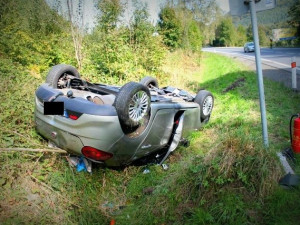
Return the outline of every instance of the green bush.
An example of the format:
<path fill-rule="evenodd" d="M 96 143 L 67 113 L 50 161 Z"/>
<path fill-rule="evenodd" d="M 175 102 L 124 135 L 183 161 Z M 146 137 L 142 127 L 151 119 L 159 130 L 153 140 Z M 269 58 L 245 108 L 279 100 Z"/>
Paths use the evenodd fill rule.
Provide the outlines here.
<path fill-rule="evenodd" d="M 116 27 L 112 26 L 103 28 L 104 27 L 98 26 L 90 35 L 86 35 L 84 47 L 86 58 L 83 65 L 83 71 L 89 79 L 107 82 L 120 83 L 124 83 L 130 80 L 134 80 L 138 81 L 141 77 L 148 75 L 159 77 L 161 66 L 165 57 L 166 49 L 163 45 L 161 37 L 153 35 L 154 30 L 154 26 L 148 22 L 148 15 L 143 5 L 141 6 L 134 11 L 134 15 L 129 26 L 125 27 L 125 26 Z"/>
<path fill-rule="evenodd" d="M 200 30 L 198 25 L 196 21 L 192 20 L 188 26 L 188 37 L 189 45 L 188 49 L 192 50 L 194 52 L 200 52 L 202 47 L 202 40 L 203 38 Z"/>
<path fill-rule="evenodd" d="M 16 0 L 16 1 L 9 0 L 1 4 L 0 28 L 2 33 L 0 41 L 0 52 L 11 58 L 13 61 L 29 68 L 34 67 L 39 71 L 36 72 L 42 72 L 50 66 L 63 62 L 74 63 L 72 43 L 70 38 L 69 31 L 66 27 L 69 27 L 68 23 L 48 6 L 43 0 L 27 1 Z"/>
<path fill-rule="evenodd" d="M 182 39 L 182 32 L 183 28 L 180 20 L 176 15 L 175 9 L 167 6 L 168 7 L 163 8 L 159 14 L 159 18 L 160 20 L 158 24 L 160 28 L 160 32 L 163 36 L 163 43 L 171 49 L 175 49 L 177 48 L 181 45 Z"/>

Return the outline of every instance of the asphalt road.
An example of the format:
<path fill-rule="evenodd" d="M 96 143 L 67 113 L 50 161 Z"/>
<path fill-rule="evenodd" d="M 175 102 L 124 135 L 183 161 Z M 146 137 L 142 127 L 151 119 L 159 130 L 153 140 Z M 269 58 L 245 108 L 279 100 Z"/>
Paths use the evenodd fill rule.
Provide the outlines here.
<path fill-rule="evenodd" d="M 275 68 L 282 69 L 287 71 L 291 71 L 291 61 L 292 57 L 295 57 L 296 59 L 297 70 L 297 74 L 300 74 L 300 48 L 272 48 L 274 49 L 266 48 L 261 48 L 261 55 L 262 63 Z M 248 53 L 244 53 L 243 47 L 218 47 L 214 48 L 203 48 L 202 51 L 213 52 L 217 53 L 228 54 L 232 56 L 245 58 L 251 60 L 251 61 L 255 61 L 255 53 L 253 52 Z"/>

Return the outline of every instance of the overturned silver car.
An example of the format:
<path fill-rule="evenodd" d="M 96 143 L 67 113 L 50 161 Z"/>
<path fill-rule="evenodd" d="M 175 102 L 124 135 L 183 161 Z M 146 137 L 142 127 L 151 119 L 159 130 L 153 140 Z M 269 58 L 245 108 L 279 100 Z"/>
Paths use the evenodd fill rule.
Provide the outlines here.
<path fill-rule="evenodd" d="M 35 101 L 35 119 L 37 131 L 45 138 L 52 142 L 58 147 L 66 150 L 71 154 L 83 156 L 95 162 L 104 164 L 108 166 L 116 166 L 127 165 L 136 160 L 166 148 L 163 160 L 172 152 L 189 132 L 197 130 L 209 120 L 213 107 L 214 99 L 211 93 L 205 90 L 200 90 L 197 95 L 192 95 L 186 91 L 171 87 L 159 88 L 157 80 L 151 77 L 145 77 L 139 82 L 129 82 L 121 87 L 117 86 L 90 83 L 80 78 L 78 71 L 70 65 L 60 64 L 51 68 L 47 76 L 46 82 L 37 89 Z M 61 107 L 61 110 L 57 110 L 57 106 Z"/>

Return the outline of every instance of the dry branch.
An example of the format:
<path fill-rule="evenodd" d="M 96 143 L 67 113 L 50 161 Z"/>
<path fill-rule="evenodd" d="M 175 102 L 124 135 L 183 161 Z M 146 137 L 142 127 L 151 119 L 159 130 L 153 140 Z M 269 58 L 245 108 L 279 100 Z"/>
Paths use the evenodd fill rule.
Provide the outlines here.
<path fill-rule="evenodd" d="M 0 152 L 3 151 L 19 151 L 34 152 L 48 152 L 63 153 L 68 153 L 64 150 L 60 149 L 39 149 L 23 148 L 0 148 Z"/>

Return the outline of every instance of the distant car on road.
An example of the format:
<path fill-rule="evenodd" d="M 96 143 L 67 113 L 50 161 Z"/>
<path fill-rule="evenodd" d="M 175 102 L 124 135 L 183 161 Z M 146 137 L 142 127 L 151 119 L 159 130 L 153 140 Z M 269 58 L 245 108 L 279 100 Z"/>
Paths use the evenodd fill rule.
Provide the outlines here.
<path fill-rule="evenodd" d="M 244 49 L 245 54 L 246 53 L 250 52 L 254 52 L 255 50 L 254 43 L 252 42 L 247 42 L 246 44 L 245 42 Z"/>

